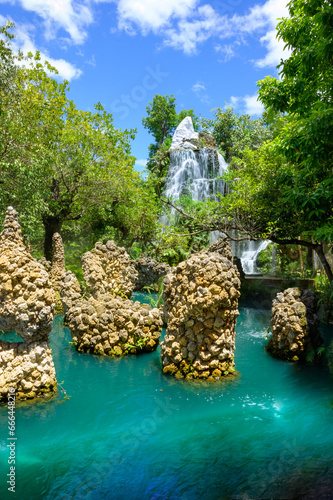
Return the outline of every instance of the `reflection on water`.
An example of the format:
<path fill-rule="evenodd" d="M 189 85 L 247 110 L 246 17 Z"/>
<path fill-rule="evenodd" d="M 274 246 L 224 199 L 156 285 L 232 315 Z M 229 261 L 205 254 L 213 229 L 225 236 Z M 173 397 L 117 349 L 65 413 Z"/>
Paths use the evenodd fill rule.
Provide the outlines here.
<path fill-rule="evenodd" d="M 112 359 L 76 352 L 60 316 L 55 319 L 51 338 L 57 377 L 71 399 L 65 400 L 61 393 L 52 400 L 18 405 L 16 413 L 17 439 L 17 499 L 92 499 L 139 500 L 176 499 L 187 500 L 328 498 L 332 487 L 333 413 L 330 406 L 333 396 L 332 380 L 325 368 L 299 366 L 271 358 L 264 349 L 267 342 L 265 331 L 269 325 L 269 311 L 242 308 L 237 325 L 235 362 L 239 377 L 219 383 L 184 382 L 162 375 L 159 352 L 126 358 Z M 6 442 L 7 408 L 0 409 L 0 477 L 4 478 L 8 471 Z M 1 499 L 14 498 L 3 482 Z M 148 296 L 137 295 L 141 301 Z"/>

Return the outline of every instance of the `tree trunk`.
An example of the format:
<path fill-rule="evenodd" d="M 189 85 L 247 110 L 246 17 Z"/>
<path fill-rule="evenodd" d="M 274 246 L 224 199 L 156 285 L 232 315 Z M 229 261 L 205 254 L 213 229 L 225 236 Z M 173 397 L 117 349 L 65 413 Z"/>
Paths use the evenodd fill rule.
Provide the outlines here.
<path fill-rule="evenodd" d="M 304 276 L 304 268 L 303 261 L 302 246 L 300 245 L 298 245 L 299 254 L 300 266 L 301 275 Z M 298 239 L 300 240 L 300 236 Z"/>
<path fill-rule="evenodd" d="M 327 259 L 326 258 L 324 250 L 322 245 L 318 244 L 315 249 L 316 252 L 325 271 L 328 278 L 330 282 L 333 280 L 333 273 Z"/>
<path fill-rule="evenodd" d="M 312 275 L 314 271 L 314 254 L 313 256 L 314 251 L 313 248 L 308 247 L 307 250 L 306 260 L 307 266 L 311 271 Z"/>
<path fill-rule="evenodd" d="M 323 244 L 319 243 L 314 243 L 302 240 L 298 240 L 298 238 L 283 239 L 279 239 L 273 236 L 270 236 L 269 239 L 274 242 L 280 245 L 293 244 L 300 244 L 305 247 L 314 249 L 316 252 L 323 267 L 330 282 L 333 281 L 333 273 L 328 261 L 326 258 L 323 246 Z"/>
<path fill-rule="evenodd" d="M 52 260 L 52 242 L 53 234 L 57 232 L 60 233 L 63 221 L 61 220 L 59 216 L 44 216 L 43 219 L 43 224 L 45 229 L 44 246 L 44 255 L 47 260 L 51 262 Z"/>

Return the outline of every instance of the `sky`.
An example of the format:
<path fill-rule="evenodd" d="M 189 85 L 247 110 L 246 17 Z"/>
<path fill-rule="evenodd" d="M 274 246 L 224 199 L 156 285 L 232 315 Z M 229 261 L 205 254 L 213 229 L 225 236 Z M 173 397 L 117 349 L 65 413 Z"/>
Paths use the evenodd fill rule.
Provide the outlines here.
<path fill-rule="evenodd" d="M 239 113 L 247 113 L 257 119 L 264 109 L 257 99 L 257 81 L 269 75 L 278 76 L 277 64 L 288 55 L 283 42 L 276 39 L 276 27 L 279 18 L 288 16 L 287 0 L 75 0 L 0 0 L 0 23 L 4 24 L 8 19 L 16 22 L 14 48 L 26 52 L 39 50 L 42 57 L 58 69 L 59 77 L 70 81 L 69 97 L 82 110 L 93 110 L 94 103 L 101 102 L 107 111 L 113 114 L 115 127 L 122 129 L 137 129 L 136 137 L 132 143 L 132 153 L 136 159 L 136 168 L 142 171 L 146 162 L 149 144 L 155 141 L 142 124 L 142 118 L 146 116 L 146 107 L 156 94 L 175 96 L 177 111 L 193 108 L 196 115 L 213 119 L 215 108 L 230 105 Z"/>

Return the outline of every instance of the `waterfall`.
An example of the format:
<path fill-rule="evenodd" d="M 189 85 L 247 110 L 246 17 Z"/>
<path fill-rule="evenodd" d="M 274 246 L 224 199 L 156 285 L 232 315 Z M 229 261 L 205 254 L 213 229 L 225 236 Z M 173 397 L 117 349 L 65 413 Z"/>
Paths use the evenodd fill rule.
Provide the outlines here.
<path fill-rule="evenodd" d="M 258 256 L 261 251 L 266 249 L 271 242 L 267 240 L 263 240 L 259 241 L 252 241 L 248 242 L 248 248 L 241 253 L 240 257 L 243 269 L 245 274 L 249 274 L 251 275 L 256 274 L 256 270 L 255 266 L 256 260 Z"/>
<path fill-rule="evenodd" d="M 186 117 L 176 129 L 170 150 L 170 163 L 166 180 L 164 196 L 173 200 L 177 200 L 183 195 L 189 195 L 194 201 L 217 200 L 219 194 L 224 196 L 228 194 L 228 186 L 220 177 L 227 171 L 228 165 L 220 153 L 214 147 L 199 147 L 199 134 L 194 131 L 191 117 Z M 269 241 L 246 241 L 237 243 L 231 242 L 233 254 L 241 259 L 242 264 L 245 274 L 256 274 L 255 263 L 259 252 L 267 248 Z M 223 234 L 218 231 L 210 232 L 210 242 L 216 241 Z M 165 224 L 171 224 L 170 216 L 161 216 L 161 222 Z M 171 219 L 175 211 L 171 210 Z"/>
<path fill-rule="evenodd" d="M 216 178 L 223 174 L 227 169 L 228 165 L 220 154 L 215 149 L 205 148 L 197 151 L 189 149 L 178 149 L 170 153 L 170 164 L 166 181 L 166 186 L 164 196 L 176 200 L 182 195 L 190 195 L 194 201 L 203 201 L 207 199 L 217 199 L 217 193 L 225 194 L 226 184 L 223 180 Z"/>

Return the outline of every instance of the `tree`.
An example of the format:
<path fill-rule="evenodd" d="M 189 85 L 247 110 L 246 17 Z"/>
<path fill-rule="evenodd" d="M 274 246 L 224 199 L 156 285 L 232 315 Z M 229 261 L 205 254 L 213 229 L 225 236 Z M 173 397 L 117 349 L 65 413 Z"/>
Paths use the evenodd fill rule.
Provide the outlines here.
<path fill-rule="evenodd" d="M 149 170 L 153 170 L 158 162 L 155 157 L 158 152 L 163 146 L 163 150 L 166 151 L 170 148 L 172 136 L 176 128 L 183 119 L 188 116 L 191 116 L 195 130 L 199 130 L 199 119 L 194 113 L 193 109 L 185 110 L 181 110 L 178 114 L 176 111 L 176 98 L 168 95 L 162 96 L 156 94 L 153 99 L 146 108 L 147 116 L 142 119 L 143 126 L 148 129 L 155 139 L 155 143 L 149 145 L 148 163 L 147 166 Z"/>
<path fill-rule="evenodd" d="M 216 141 L 217 145 L 227 162 L 230 163 L 232 159 L 241 157 L 243 150 L 247 147 L 254 150 L 266 141 L 272 139 L 274 134 L 274 128 L 271 124 L 267 122 L 266 118 L 253 119 L 247 114 L 241 115 L 235 112 L 229 105 L 224 111 L 221 107 L 216 109 L 214 119 L 202 119 L 202 125 L 204 130 L 213 135 Z"/>
<path fill-rule="evenodd" d="M 273 146 L 277 153 L 283 154 L 287 164 L 279 172 L 278 180 L 281 186 L 281 205 L 286 204 L 298 213 L 303 213 L 304 230 L 322 248 L 323 243 L 329 244 L 333 239 L 333 178 L 332 173 L 333 163 L 333 9 L 330 1 L 325 0 L 293 0 L 288 4 L 291 17 L 282 19 L 277 28 L 279 37 L 291 51 L 290 57 L 280 63 L 281 80 L 269 77 L 259 83 L 259 91 L 260 99 L 269 110 L 286 113 L 285 123 Z M 322 263 L 331 280 L 332 275 L 325 262 Z"/>
<path fill-rule="evenodd" d="M 45 230 L 45 240 L 44 249 L 46 258 L 50 259 L 53 233 L 60 231 L 64 222 L 77 220 L 94 207 L 109 203 L 125 203 L 128 199 L 128 191 L 134 192 L 137 188 L 143 189 L 139 174 L 133 170 L 134 160 L 130 153 L 130 141 L 134 136 L 134 131 L 121 131 L 114 128 L 112 115 L 106 112 L 100 104 L 95 105 L 95 112 L 80 111 L 67 96 L 68 90 L 68 82 L 58 83 L 55 79 L 47 75 L 46 70 L 56 72 L 47 62 L 45 68 L 40 62 L 39 52 L 25 59 L 25 68 L 15 68 L 15 78 L 10 82 L 8 77 L 1 96 L 1 138 L 0 153 L 2 186 L 0 204 L 3 212 L 8 205 L 16 206 L 24 216 L 24 221 L 29 228 L 41 220 Z M 2 66 L 10 68 L 14 65 L 15 59 L 7 40 L 6 51 L 2 49 L 0 54 Z M 11 100 L 13 86 L 16 98 Z"/>
<path fill-rule="evenodd" d="M 156 94 L 153 99 L 146 108 L 147 113 L 147 117 L 142 119 L 143 126 L 148 129 L 153 136 L 158 147 L 162 145 L 165 138 L 169 137 L 177 123 L 177 116 L 175 104 L 176 98 L 168 95 L 163 96 Z"/>
<path fill-rule="evenodd" d="M 269 77 L 259 83 L 259 97 L 266 107 L 265 119 L 269 124 L 271 119 L 274 125 L 272 140 L 259 143 L 259 147 L 246 147 L 246 141 L 241 140 L 242 147 L 232 161 L 232 167 L 225 177 L 230 186 L 230 194 L 219 201 L 207 203 L 207 219 L 198 231 L 219 230 L 228 233 L 231 238 L 230 229 L 238 229 L 241 238 L 257 239 L 266 238 L 283 245 L 290 244 L 301 245 L 316 251 L 330 281 L 333 281 L 333 274 L 324 251 L 326 245 L 331 244 L 333 233 L 333 78 L 333 8 L 329 0 L 294 0 L 289 3 L 290 17 L 281 20 L 278 26 L 278 35 L 291 51 L 291 55 L 279 65 L 281 80 Z M 233 136 L 237 121 L 230 110 L 220 114 L 215 132 L 219 143 L 234 155 Z M 183 217 L 191 217 L 183 211 Z"/>

